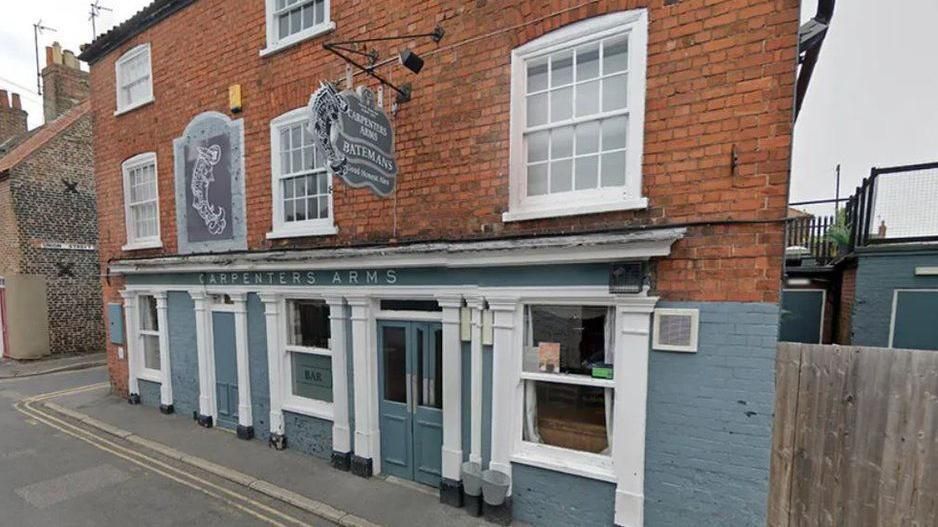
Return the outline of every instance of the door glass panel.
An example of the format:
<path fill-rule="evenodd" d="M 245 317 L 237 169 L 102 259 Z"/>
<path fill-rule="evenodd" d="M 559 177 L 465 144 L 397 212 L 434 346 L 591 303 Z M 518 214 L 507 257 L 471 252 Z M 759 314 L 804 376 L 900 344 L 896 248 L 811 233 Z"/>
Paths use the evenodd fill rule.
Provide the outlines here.
<path fill-rule="evenodd" d="M 442 387 L 443 383 L 442 374 L 442 329 L 438 328 L 433 331 L 433 354 L 434 360 L 433 377 L 431 385 L 431 390 L 434 397 L 432 407 L 442 409 Z"/>
<path fill-rule="evenodd" d="M 418 384 L 418 394 L 417 403 L 422 406 L 428 405 L 429 400 L 428 387 L 429 380 L 427 379 L 428 365 L 428 356 L 425 349 L 425 329 L 419 326 L 415 328 L 415 338 L 414 347 L 416 351 L 417 376 Z"/>
<path fill-rule="evenodd" d="M 423 330 L 418 328 L 417 348 L 418 352 L 418 362 L 421 366 L 420 375 L 420 395 L 418 401 L 421 406 L 442 409 L 442 330 L 435 328 L 430 333 L 429 349 L 426 349 L 422 338 Z"/>
<path fill-rule="evenodd" d="M 383 348 L 385 387 L 384 400 L 407 404 L 406 368 L 406 345 L 405 328 L 399 327 L 383 327 Z"/>

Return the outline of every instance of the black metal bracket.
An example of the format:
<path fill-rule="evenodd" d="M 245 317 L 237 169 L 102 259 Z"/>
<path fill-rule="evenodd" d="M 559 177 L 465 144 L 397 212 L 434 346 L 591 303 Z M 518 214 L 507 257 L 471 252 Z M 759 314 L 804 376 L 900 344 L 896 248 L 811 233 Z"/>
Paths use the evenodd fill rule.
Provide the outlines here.
<path fill-rule="evenodd" d="M 397 103 L 408 102 L 412 96 L 412 87 L 409 83 L 397 86 L 374 71 L 381 66 L 388 63 L 378 64 L 380 56 L 377 50 L 373 48 L 366 51 L 360 50 L 358 46 L 376 42 L 395 41 L 429 37 L 436 43 L 440 42 L 445 34 L 444 29 L 439 25 L 430 33 L 414 34 L 410 35 L 329 42 L 323 44 L 323 48 L 341 58 L 347 63 L 393 90 L 397 93 Z M 363 64 L 358 60 L 354 59 L 349 55 L 358 55 L 367 59 L 367 64 Z"/>

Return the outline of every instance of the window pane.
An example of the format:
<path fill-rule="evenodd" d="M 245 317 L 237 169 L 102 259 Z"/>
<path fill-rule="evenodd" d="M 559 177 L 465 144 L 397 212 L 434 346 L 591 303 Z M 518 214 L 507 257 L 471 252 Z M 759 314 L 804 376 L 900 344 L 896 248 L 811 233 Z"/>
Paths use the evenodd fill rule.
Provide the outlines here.
<path fill-rule="evenodd" d="M 580 157 L 575 160 L 575 190 L 598 188 L 598 156 L 588 156 L 586 157 Z"/>
<path fill-rule="evenodd" d="M 604 306 L 574 306 L 534 305 L 527 308 L 525 313 L 526 325 L 526 340 L 524 358 L 524 370 L 534 372 L 559 373 L 591 375 L 593 366 L 612 362 L 612 329 L 607 327 L 608 308 Z"/>
<path fill-rule="evenodd" d="M 609 154 L 602 155 L 602 187 L 624 186 L 626 177 L 625 161 L 626 155 L 625 151 L 621 151 Z"/>
<path fill-rule="evenodd" d="M 302 26 L 304 29 L 312 27 L 314 24 L 314 12 L 312 6 L 304 6 L 302 9 Z"/>
<path fill-rule="evenodd" d="M 442 329 L 436 329 L 430 332 L 429 339 L 430 350 L 424 349 L 422 337 L 423 329 L 417 328 L 418 374 L 418 404 L 422 406 L 442 409 Z"/>
<path fill-rule="evenodd" d="M 586 153 L 593 153 L 599 151 L 600 128 L 600 124 L 594 121 L 581 124 L 576 127 L 576 152 L 578 155 Z"/>
<path fill-rule="evenodd" d="M 613 391 L 603 388 L 536 381 L 525 381 L 525 413 L 524 440 L 574 450 L 602 454 L 609 454 L 609 425 L 612 421 L 613 409 Z"/>
<path fill-rule="evenodd" d="M 606 151 L 625 148 L 627 143 L 627 117 L 624 116 L 615 118 L 604 120 L 602 124 L 602 149 Z"/>
<path fill-rule="evenodd" d="M 545 131 L 527 135 L 528 155 L 527 157 L 529 162 L 534 162 L 547 160 L 548 156 L 549 132 Z"/>
<path fill-rule="evenodd" d="M 290 300 L 288 304 L 288 321 L 289 325 L 288 344 L 293 345 L 326 349 L 330 349 L 330 332 L 329 307 L 325 302 L 317 300 Z"/>
<path fill-rule="evenodd" d="M 572 117 L 572 88 L 568 87 L 550 92 L 550 102 L 551 106 L 550 121 L 552 123 L 569 119 Z"/>
<path fill-rule="evenodd" d="M 627 107 L 627 74 L 613 76 L 603 80 L 603 86 L 602 107 L 603 111 L 611 111 L 621 109 Z"/>
<path fill-rule="evenodd" d="M 596 80 L 581 84 L 576 85 L 576 116 L 588 116 L 599 112 L 599 91 L 600 81 Z"/>
<path fill-rule="evenodd" d="M 550 170 L 550 193 L 563 192 L 572 190 L 572 160 L 563 160 L 565 161 L 552 162 Z"/>
<path fill-rule="evenodd" d="M 324 7 L 325 9 L 325 0 L 319 0 L 315 2 L 315 19 L 316 25 L 325 21 Z"/>
<path fill-rule="evenodd" d="M 155 335 L 142 335 L 143 350 L 144 364 L 147 369 L 159 370 L 161 368 L 159 344 L 159 337 Z"/>
<path fill-rule="evenodd" d="M 157 307 L 156 298 L 149 295 L 143 295 L 139 297 L 138 303 L 138 307 L 140 314 L 140 330 L 158 331 Z"/>
<path fill-rule="evenodd" d="M 324 173 L 320 173 L 317 177 L 318 181 L 318 194 L 329 194 L 328 183 L 328 174 Z"/>
<path fill-rule="evenodd" d="M 603 75 L 607 75 L 617 72 L 626 70 L 628 66 L 628 36 L 605 40 L 604 45 Z"/>
<path fill-rule="evenodd" d="M 283 38 L 290 35 L 289 22 L 289 14 L 279 15 L 278 28 L 279 32 L 278 34 L 280 38 Z"/>
<path fill-rule="evenodd" d="M 577 82 L 581 82 L 599 76 L 599 46 L 596 44 L 584 47 L 577 50 L 576 58 L 577 64 Z"/>
<path fill-rule="evenodd" d="M 542 125 L 548 123 L 548 93 L 540 93 L 542 94 L 527 96 L 527 126 L 533 126 Z"/>
<path fill-rule="evenodd" d="M 333 402 L 332 381 L 332 357 L 305 353 L 292 352 L 291 356 L 292 360 L 292 393 L 296 396 L 329 402 Z"/>
<path fill-rule="evenodd" d="M 573 126 L 558 128 L 551 132 L 551 158 L 554 159 L 569 157 L 573 155 Z"/>
<path fill-rule="evenodd" d="M 548 87 L 548 67 L 547 58 L 528 63 L 527 74 L 527 92 L 530 93 L 543 90 Z"/>
<path fill-rule="evenodd" d="M 319 212 L 319 218 L 329 218 L 329 200 L 328 195 L 318 198 Z"/>
<path fill-rule="evenodd" d="M 548 165 L 544 163 L 542 164 L 529 166 L 527 172 L 527 196 L 533 196 L 547 194 L 548 190 L 547 179 Z"/>
<path fill-rule="evenodd" d="M 294 191 L 294 185 L 295 179 L 291 178 L 282 181 L 283 188 L 284 192 L 284 198 L 288 199 L 293 198 L 295 194 Z"/>
<path fill-rule="evenodd" d="M 306 200 L 302 198 L 295 200 L 294 206 L 295 220 L 298 221 L 304 221 L 307 219 L 306 206 Z"/>
<path fill-rule="evenodd" d="M 290 222 L 295 221 L 295 200 L 285 200 L 284 205 L 284 222 Z"/>
<path fill-rule="evenodd" d="M 384 400 L 407 404 L 407 394 L 406 377 L 407 367 L 406 354 L 405 327 L 382 327 L 382 341 L 384 364 Z"/>
<path fill-rule="evenodd" d="M 302 149 L 298 148 L 291 152 L 291 159 L 293 172 L 298 172 L 303 169 L 302 154 Z"/>
<path fill-rule="evenodd" d="M 565 51 L 552 56 L 551 61 L 551 87 L 556 87 L 566 85 L 573 82 L 573 51 Z"/>
<path fill-rule="evenodd" d="M 301 21 L 301 11 L 298 9 L 290 12 L 290 34 L 299 32 L 302 28 Z"/>

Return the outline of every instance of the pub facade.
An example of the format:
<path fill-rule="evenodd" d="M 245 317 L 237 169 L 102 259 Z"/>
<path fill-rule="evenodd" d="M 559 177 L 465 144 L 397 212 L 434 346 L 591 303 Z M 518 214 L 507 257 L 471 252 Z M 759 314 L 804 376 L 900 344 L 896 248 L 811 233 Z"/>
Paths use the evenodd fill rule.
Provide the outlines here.
<path fill-rule="evenodd" d="M 507 495 L 483 508 L 492 519 L 543 525 L 763 525 L 767 497 L 774 375 L 798 26 L 798 1 L 756 1 L 420 2 L 405 6 L 394 2 L 157 0 L 83 49 L 91 70 L 101 256 L 111 384 L 131 401 L 190 416 L 201 426 L 232 428 L 240 438 L 305 452 L 362 477 L 391 476 L 436 488 L 446 504 L 476 507 L 476 468 Z"/>

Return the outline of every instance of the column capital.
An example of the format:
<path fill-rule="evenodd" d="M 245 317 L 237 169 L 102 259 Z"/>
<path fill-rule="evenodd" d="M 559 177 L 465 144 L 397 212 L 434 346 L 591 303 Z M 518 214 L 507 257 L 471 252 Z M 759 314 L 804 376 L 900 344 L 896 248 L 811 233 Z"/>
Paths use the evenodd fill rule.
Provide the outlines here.
<path fill-rule="evenodd" d="M 329 295 L 324 295 L 323 299 L 331 308 L 336 307 L 341 307 L 346 304 L 345 297 L 338 295 L 331 294 Z"/>
<path fill-rule="evenodd" d="M 193 290 L 189 292 L 190 297 L 195 301 L 205 301 L 208 297 L 208 293 L 203 290 Z"/>
<path fill-rule="evenodd" d="M 360 308 L 364 307 L 366 308 L 371 306 L 372 302 L 371 296 L 363 295 L 352 295 L 350 296 L 345 296 L 346 302 L 351 306 Z"/>
<path fill-rule="evenodd" d="M 616 298 L 615 305 L 617 312 L 624 313 L 628 313 L 647 314 L 653 311 L 660 297 L 636 296 L 621 296 Z"/>
<path fill-rule="evenodd" d="M 435 298 L 440 306 L 445 310 L 448 309 L 459 309 L 462 305 L 462 297 L 459 295 L 449 295 L 443 294 L 441 295 L 436 295 Z"/>
<path fill-rule="evenodd" d="M 481 297 L 467 297 L 466 300 L 467 307 L 468 307 L 474 310 L 482 310 L 485 305 L 485 299 Z"/>
<path fill-rule="evenodd" d="M 118 292 L 124 300 L 126 305 L 133 305 L 136 303 L 138 294 L 136 291 L 132 291 L 125 289 Z"/>
<path fill-rule="evenodd" d="M 152 296 L 158 301 L 162 300 L 166 300 L 168 294 L 166 290 L 156 290 L 158 291 L 153 291 L 149 293 Z"/>
<path fill-rule="evenodd" d="M 258 296 L 265 305 L 265 309 L 269 312 L 272 306 L 273 306 L 275 313 L 277 305 L 281 299 L 281 295 L 276 293 L 266 292 L 258 292 Z"/>
<path fill-rule="evenodd" d="M 517 307 L 520 301 L 520 297 L 486 297 L 489 305 L 489 309 L 495 312 L 504 312 L 509 311 L 513 312 Z"/>

